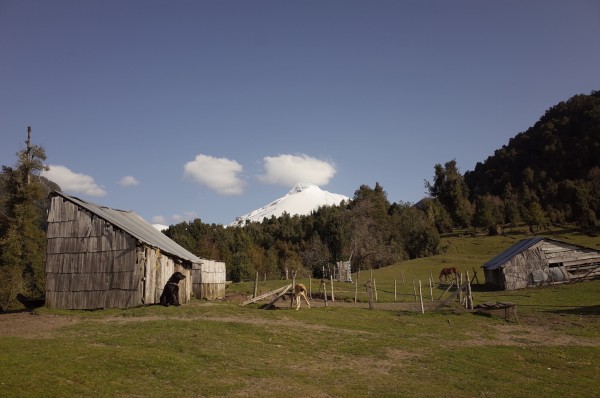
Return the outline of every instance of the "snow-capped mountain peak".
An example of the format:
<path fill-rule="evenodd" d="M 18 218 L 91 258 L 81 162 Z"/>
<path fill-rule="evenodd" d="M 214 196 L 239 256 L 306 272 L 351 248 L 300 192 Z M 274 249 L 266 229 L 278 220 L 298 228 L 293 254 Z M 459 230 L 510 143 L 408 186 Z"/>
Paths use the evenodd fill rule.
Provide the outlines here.
<path fill-rule="evenodd" d="M 169 227 L 169 226 L 161 224 L 152 224 L 153 227 L 162 232 L 168 229 Z"/>
<path fill-rule="evenodd" d="M 243 226 L 247 222 L 262 222 L 263 218 L 279 217 L 285 212 L 291 215 L 308 215 L 313 211 L 320 207 L 325 206 L 339 205 L 343 200 L 349 200 L 349 198 L 343 195 L 331 193 L 323 190 L 317 186 L 312 184 L 299 183 L 294 186 L 286 195 L 266 205 L 247 214 L 237 218 L 230 226 Z"/>

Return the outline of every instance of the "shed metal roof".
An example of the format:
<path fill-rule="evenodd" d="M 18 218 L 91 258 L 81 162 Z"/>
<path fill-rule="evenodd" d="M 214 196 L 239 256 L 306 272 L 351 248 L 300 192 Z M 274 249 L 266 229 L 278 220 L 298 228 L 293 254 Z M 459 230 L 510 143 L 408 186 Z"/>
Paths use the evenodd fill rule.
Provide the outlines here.
<path fill-rule="evenodd" d="M 496 269 L 501 268 L 512 258 L 516 255 L 524 251 L 538 243 L 542 241 L 547 238 L 539 236 L 531 238 L 522 240 L 516 243 L 490 260 L 484 263 L 482 267 L 488 270 L 492 270 Z"/>
<path fill-rule="evenodd" d="M 62 197 L 67 200 L 101 218 L 126 232 L 138 240 L 150 246 L 158 248 L 163 252 L 167 253 L 184 260 L 194 263 L 200 263 L 202 260 L 169 238 L 133 211 L 127 211 L 115 209 L 85 201 L 76 197 L 70 196 L 58 191 L 53 191 L 51 195 L 54 194 Z"/>

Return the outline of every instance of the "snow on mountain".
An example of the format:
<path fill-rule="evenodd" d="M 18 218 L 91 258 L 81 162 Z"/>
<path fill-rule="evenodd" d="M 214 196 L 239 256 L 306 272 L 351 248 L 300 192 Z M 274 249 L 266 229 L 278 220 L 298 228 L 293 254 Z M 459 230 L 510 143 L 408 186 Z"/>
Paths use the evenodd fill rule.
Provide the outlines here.
<path fill-rule="evenodd" d="M 162 232 L 163 231 L 168 229 L 170 227 L 165 225 L 159 224 L 153 224 L 152 223 L 153 227 Z"/>
<path fill-rule="evenodd" d="M 263 218 L 271 218 L 271 216 L 279 217 L 285 212 L 291 215 L 308 215 L 314 210 L 320 207 L 325 206 L 339 205 L 344 200 L 348 201 L 350 199 L 344 195 L 331 193 L 323 190 L 316 185 L 298 184 L 284 196 L 260 208 L 240 217 L 237 217 L 235 221 L 228 226 L 241 226 L 245 225 L 246 221 L 253 222 L 262 222 Z"/>

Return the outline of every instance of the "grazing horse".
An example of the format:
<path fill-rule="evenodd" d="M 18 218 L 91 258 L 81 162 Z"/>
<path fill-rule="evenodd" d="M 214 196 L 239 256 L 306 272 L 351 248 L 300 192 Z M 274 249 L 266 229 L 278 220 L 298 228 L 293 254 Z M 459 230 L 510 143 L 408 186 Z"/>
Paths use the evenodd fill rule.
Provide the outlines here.
<path fill-rule="evenodd" d="M 456 277 L 458 275 L 458 271 L 456 267 L 451 267 L 447 268 L 443 268 L 440 273 L 439 275 L 439 279 L 441 282 L 442 275 L 445 279 L 445 281 L 447 281 L 449 276 L 450 278 L 453 273 Z"/>
<path fill-rule="evenodd" d="M 296 284 L 294 288 L 294 296 L 293 300 L 295 300 L 297 305 L 296 308 L 297 311 L 300 308 L 301 302 L 302 297 L 310 309 L 310 304 L 307 298 L 306 293 L 307 292 L 306 288 L 304 284 Z"/>

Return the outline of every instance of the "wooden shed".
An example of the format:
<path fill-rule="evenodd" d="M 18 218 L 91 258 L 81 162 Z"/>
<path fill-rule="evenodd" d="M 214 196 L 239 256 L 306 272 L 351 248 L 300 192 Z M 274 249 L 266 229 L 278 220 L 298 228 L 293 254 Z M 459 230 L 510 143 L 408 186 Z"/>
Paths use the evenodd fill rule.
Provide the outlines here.
<path fill-rule="evenodd" d="M 193 294 L 195 298 L 211 300 L 219 299 L 225 297 L 226 281 L 226 270 L 225 263 L 212 260 L 201 259 L 200 263 L 193 263 L 192 270 Z"/>
<path fill-rule="evenodd" d="M 511 290 L 547 284 L 565 283 L 596 278 L 600 277 L 600 251 L 543 237 L 535 237 L 519 241 L 487 262 L 483 266 L 487 286 L 502 290 Z"/>
<path fill-rule="evenodd" d="M 192 294 L 192 269 L 203 261 L 173 241 L 134 212 L 118 210 L 91 203 L 54 190 L 50 195 L 50 206 L 48 216 L 46 274 L 46 307 L 56 309 L 80 309 L 125 308 L 158 303 L 165 284 L 172 274 L 177 271 L 181 272 L 187 277 L 179 283 L 179 298 L 181 303 L 189 302 Z"/>
<path fill-rule="evenodd" d="M 334 269 L 335 279 L 340 282 L 352 282 L 351 269 L 351 261 L 337 261 Z"/>

